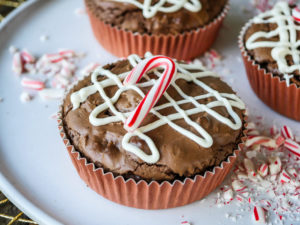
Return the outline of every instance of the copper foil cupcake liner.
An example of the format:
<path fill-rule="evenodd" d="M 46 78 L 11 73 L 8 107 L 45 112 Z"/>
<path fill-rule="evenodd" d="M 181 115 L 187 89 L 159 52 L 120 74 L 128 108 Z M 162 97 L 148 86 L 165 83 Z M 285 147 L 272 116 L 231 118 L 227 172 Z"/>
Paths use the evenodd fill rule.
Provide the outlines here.
<path fill-rule="evenodd" d="M 202 28 L 176 35 L 152 35 L 135 33 L 118 28 L 105 23 L 95 16 L 88 6 L 86 6 L 92 28 L 94 35 L 100 44 L 108 51 L 114 55 L 120 57 L 126 57 L 131 54 L 137 54 L 142 57 L 148 51 L 155 55 L 165 55 L 181 60 L 190 60 L 206 52 L 212 45 L 215 41 L 224 19 L 230 7 L 227 5 L 219 16 L 207 25 Z"/>
<path fill-rule="evenodd" d="M 172 182 L 166 181 L 161 183 L 154 181 L 148 183 L 142 180 L 138 182 L 132 179 L 125 179 L 121 176 L 116 176 L 110 172 L 106 172 L 101 168 L 97 168 L 78 152 L 72 144 L 66 133 L 63 123 L 63 110 L 61 106 L 57 121 L 60 135 L 72 161 L 79 175 L 86 184 L 96 192 L 107 199 L 120 204 L 131 207 L 145 209 L 161 209 L 172 208 L 185 205 L 201 199 L 205 197 L 219 186 L 223 181 L 233 166 L 239 153 L 243 147 L 247 132 L 245 123 L 243 131 L 242 143 L 239 144 L 237 149 L 233 151 L 233 155 L 229 157 L 218 166 L 214 167 L 212 171 L 208 171 L 203 175 L 197 175 L 193 178 L 186 178 L 184 181 L 176 180 Z M 247 117 L 244 117 L 244 121 L 246 121 Z"/>
<path fill-rule="evenodd" d="M 244 63 L 248 79 L 251 86 L 253 90 L 260 99 L 267 105 L 275 111 L 285 116 L 295 120 L 300 121 L 300 87 L 297 87 L 294 83 L 288 86 L 285 80 L 280 80 L 280 77 L 268 72 L 252 59 L 251 58 L 246 49 L 244 43 L 244 37 L 245 33 L 251 25 L 251 20 L 243 27 L 239 37 L 239 45 Z"/>

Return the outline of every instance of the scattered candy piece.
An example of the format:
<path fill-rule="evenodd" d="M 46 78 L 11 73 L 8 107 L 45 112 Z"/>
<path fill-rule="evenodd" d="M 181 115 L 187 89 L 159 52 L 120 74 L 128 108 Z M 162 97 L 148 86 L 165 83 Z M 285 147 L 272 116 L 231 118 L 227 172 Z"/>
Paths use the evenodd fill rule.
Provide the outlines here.
<path fill-rule="evenodd" d="M 12 67 L 13 73 L 14 71 L 17 75 L 21 75 L 23 71 L 23 63 L 21 55 L 21 53 L 17 52 L 15 54 L 14 52 L 13 58 L 13 62 Z"/>
<path fill-rule="evenodd" d="M 287 126 L 283 126 L 281 130 L 281 135 L 286 139 L 294 139 L 294 136 L 292 132 L 291 128 L 290 128 Z"/>
<path fill-rule="evenodd" d="M 21 85 L 24 87 L 35 90 L 40 90 L 44 89 L 45 85 L 44 82 L 41 81 L 28 78 L 23 78 L 21 81 Z"/>
<path fill-rule="evenodd" d="M 32 96 L 28 93 L 26 92 L 22 92 L 20 96 L 20 100 L 23 104 L 24 103 L 28 102 L 32 100 Z"/>
<path fill-rule="evenodd" d="M 296 179 L 298 175 L 296 169 L 292 168 L 288 168 L 287 170 L 289 174 L 295 177 Z"/>
<path fill-rule="evenodd" d="M 273 175 L 277 175 L 281 170 L 281 161 L 279 157 L 270 157 L 269 159 L 270 165 L 269 163 L 270 174 Z"/>
<path fill-rule="evenodd" d="M 227 202 L 233 200 L 233 192 L 231 188 L 230 188 L 226 190 L 225 189 L 223 196 L 224 198 Z"/>
<path fill-rule="evenodd" d="M 251 159 L 245 158 L 244 161 L 244 166 L 248 174 L 248 175 L 252 176 L 256 176 L 255 169 L 254 165 Z"/>
<path fill-rule="evenodd" d="M 265 212 L 263 208 L 259 206 L 255 206 L 253 212 L 254 218 L 257 223 L 261 223 L 265 224 L 266 222 L 266 217 Z"/>
<path fill-rule="evenodd" d="M 284 144 L 285 147 L 291 152 L 297 156 L 300 157 L 300 145 L 294 141 L 290 139 L 287 139 Z"/>
<path fill-rule="evenodd" d="M 188 221 L 184 221 L 180 223 L 182 224 L 180 225 L 191 225 Z"/>
<path fill-rule="evenodd" d="M 279 179 L 281 183 L 286 183 L 290 182 L 291 178 L 285 170 L 283 170 L 280 175 L 280 178 Z"/>
<path fill-rule="evenodd" d="M 292 15 L 294 19 L 298 22 L 300 22 L 300 9 L 297 7 L 295 7 L 292 11 Z"/>
<path fill-rule="evenodd" d="M 40 96 L 43 100 L 47 100 L 60 99 L 62 98 L 64 94 L 64 90 L 62 89 L 55 89 L 51 88 L 53 89 L 43 89 L 43 90 L 38 92 Z"/>
<path fill-rule="evenodd" d="M 268 165 L 265 163 L 261 164 L 261 165 L 258 170 L 258 173 L 263 177 L 267 176 L 268 174 Z"/>
<path fill-rule="evenodd" d="M 238 191 L 242 191 L 246 189 L 247 187 L 238 180 L 234 180 L 232 183 L 232 186 L 234 190 L 240 192 Z"/>
<path fill-rule="evenodd" d="M 27 63 L 34 63 L 35 61 L 35 57 L 27 50 L 25 49 L 21 51 L 21 56 L 23 61 Z"/>

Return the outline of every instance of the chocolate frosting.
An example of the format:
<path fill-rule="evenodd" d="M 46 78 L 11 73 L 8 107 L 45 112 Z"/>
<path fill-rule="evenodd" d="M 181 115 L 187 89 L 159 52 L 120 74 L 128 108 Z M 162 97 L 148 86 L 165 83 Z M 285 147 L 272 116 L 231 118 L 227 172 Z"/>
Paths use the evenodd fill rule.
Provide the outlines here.
<path fill-rule="evenodd" d="M 272 73 L 273 75 L 278 76 L 283 80 L 283 74 L 278 70 L 278 66 L 276 60 L 274 60 L 271 54 L 272 48 L 268 47 L 264 47 L 256 48 L 252 50 L 249 50 L 245 47 L 248 53 L 256 63 L 257 63 L 263 68 Z M 255 33 L 261 31 L 265 32 L 269 32 L 274 30 L 278 27 L 276 23 L 268 23 L 258 24 L 252 23 L 248 29 L 245 33 L 244 38 L 244 43 L 246 43 L 249 38 Z M 291 83 L 295 83 L 299 88 L 300 86 L 300 71 L 298 70 L 297 70 L 293 72 L 294 77 L 292 78 L 291 79 Z M 256 40 L 258 41 L 271 41 L 278 42 L 279 40 L 279 36 L 275 36 L 277 37 L 267 38 L 260 38 Z M 293 59 L 291 55 L 288 55 L 286 59 L 287 59 L 289 65 L 294 65 Z M 296 31 L 297 35 L 297 40 L 300 40 L 300 30 Z M 291 5 L 291 9 L 292 11 L 292 7 Z"/>
<path fill-rule="evenodd" d="M 63 123 L 66 131 L 72 143 L 79 152 L 98 167 L 102 167 L 106 171 L 110 171 L 117 175 L 121 175 L 127 178 L 132 177 L 137 180 L 142 179 L 149 181 L 154 180 L 158 181 L 179 179 L 185 177 L 191 177 L 196 174 L 200 174 L 218 165 L 229 156 L 241 141 L 243 127 L 237 130 L 234 130 L 217 120 L 205 112 L 200 113 L 190 116 L 192 120 L 200 124 L 213 137 L 213 145 L 209 148 L 204 148 L 199 145 L 175 130 L 168 125 L 164 125 L 153 130 L 145 134 L 153 140 L 158 149 L 160 154 L 160 158 L 158 162 L 154 164 L 148 164 L 133 154 L 127 151 L 122 148 L 122 138 L 127 132 L 123 127 L 123 122 L 117 122 L 101 126 L 93 126 L 89 121 L 89 115 L 94 108 L 104 102 L 98 93 L 92 95 L 76 109 L 72 110 L 73 105 L 70 100 L 70 95 L 84 87 L 91 85 L 91 77 L 89 76 L 77 84 L 66 96 L 63 106 Z M 132 112 L 141 100 L 141 96 L 131 90 L 122 93 L 115 106 L 119 112 Z M 207 93 L 203 89 L 191 82 L 180 79 L 175 82 L 185 93 L 191 96 L 195 96 Z M 234 93 L 232 89 L 218 78 L 214 77 L 207 77 L 199 79 L 221 93 Z M 124 60 L 104 67 L 115 74 L 120 74 L 132 70 L 132 68 L 128 60 Z M 145 142 L 137 137 L 133 137 L 129 142 L 136 145 L 149 155 L 150 151 Z M 191 127 L 182 119 L 172 121 L 188 130 L 197 134 L 193 127 Z M 166 92 L 177 101 L 182 99 L 171 85 Z M 141 125 L 145 125 L 158 119 L 153 114 L 149 113 Z M 117 85 L 104 89 L 108 96 L 112 97 L 117 90 Z M 217 107 L 213 109 L 229 119 L 228 113 L 224 107 Z M 170 107 L 159 111 L 163 115 L 168 115 L 177 111 Z M 198 102 L 206 104 L 216 99 L 212 97 L 206 99 L 198 100 Z M 192 103 L 181 105 L 184 110 L 195 108 Z M 106 117 L 113 114 L 108 110 L 101 113 L 98 117 Z M 243 118 L 243 111 L 233 107 L 241 119 Z M 168 102 L 163 96 L 156 105 L 160 105 Z M 149 88 L 140 88 L 144 93 L 149 92 Z M 98 76 L 99 81 L 107 78 L 103 76 Z M 149 74 L 150 77 L 156 77 L 152 74 Z"/>
<path fill-rule="evenodd" d="M 166 13 L 158 12 L 154 17 L 147 19 L 142 15 L 142 10 L 132 4 L 124 3 L 108 0 L 85 0 L 86 5 L 88 10 L 98 18 L 106 23 L 128 31 L 137 32 L 143 34 L 153 34 L 157 35 L 162 34 L 171 34 L 173 35 L 182 33 L 186 31 L 190 31 L 204 26 L 214 20 L 223 10 L 228 0 L 200 0 L 203 8 L 198 12 L 191 12 L 183 8 L 173 13 Z"/>

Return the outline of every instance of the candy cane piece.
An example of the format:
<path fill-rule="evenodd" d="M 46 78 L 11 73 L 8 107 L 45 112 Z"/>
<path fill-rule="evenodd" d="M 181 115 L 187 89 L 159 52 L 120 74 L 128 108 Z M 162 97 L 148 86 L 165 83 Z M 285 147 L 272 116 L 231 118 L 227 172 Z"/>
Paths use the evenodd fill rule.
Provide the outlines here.
<path fill-rule="evenodd" d="M 269 164 L 270 174 L 273 175 L 277 175 L 281 170 L 281 164 L 282 166 L 280 158 L 277 156 L 275 157 L 271 157 L 269 158 L 270 166 Z"/>
<path fill-rule="evenodd" d="M 64 94 L 64 90 L 63 89 L 59 89 L 49 88 L 38 92 L 40 97 L 44 100 L 47 100 L 58 99 L 62 98 Z"/>
<path fill-rule="evenodd" d="M 27 63 L 34 63 L 36 59 L 35 58 L 29 51 L 24 49 L 24 50 L 21 51 L 21 56 L 23 60 Z"/>
<path fill-rule="evenodd" d="M 40 90 L 44 89 L 45 85 L 44 82 L 41 81 L 28 78 L 23 78 L 21 81 L 21 85 L 24 87 L 35 90 Z"/>
<path fill-rule="evenodd" d="M 270 135 L 273 137 L 277 135 L 278 133 L 278 129 L 276 125 L 273 125 L 270 129 Z"/>
<path fill-rule="evenodd" d="M 294 139 L 294 136 L 290 127 L 286 126 L 283 126 L 281 129 L 281 135 L 286 139 Z"/>
<path fill-rule="evenodd" d="M 141 123 L 151 109 L 156 103 L 167 89 L 174 78 L 177 72 L 176 64 L 171 58 L 163 56 L 156 56 L 149 58 L 142 61 L 131 71 L 124 81 L 124 86 L 131 85 L 138 83 L 141 78 L 149 71 L 155 68 L 162 67 L 164 68 L 164 71 L 159 79 L 155 83 L 154 85 L 139 104 L 135 110 L 131 113 L 127 119 L 124 124 L 125 129 L 131 132 L 138 128 Z"/>
<path fill-rule="evenodd" d="M 275 140 L 272 139 L 268 137 L 260 136 L 249 136 L 245 143 L 246 148 L 247 147 L 251 147 L 250 148 L 253 146 L 258 145 L 262 145 L 266 147 L 275 148 L 277 147 L 276 144 Z"/>
<path fill-rule="evenodd" d="M 296 179 L 298 175 L 296 169 L 294 168 L 288 168 L 287 170 L 289 174 L 295 177 Z"/>
<path fill-rule="evenodd" d="M 21 53 L 17 52 L 15 53 L 14 53 L 13 57 L 13 61 L 12 68 L 13 72 L 14 72 L 19 75 L 22 74 L 24 67 L 23 61 L 21 55 Z"/>
<path fill-rule="evenodd" d="M 45 59 L 51 62 L 52 63 L 57 63 L 63 60 L 63 57 L 59 54 L 46 54 L 45 57 Z"/>
<path fill-rule="evenodd" d="M 266 217 L 265 212 L 263 208 L 259 206 L 254 206 L 254 208 L 253 212 L 254 218 L 256 222 L 265 224 L 266 222 Z"/>
<path fill-rule="evenodd" d="M 225 189 L 223 196 L 226 201 L 232 201 L 233 199 L 233 192 L 231 188 L 230 188 L 226 190 Z"/>
<path fill-rule="evenodd" d="M 280 175 L 280 178 L 279 179 L 281 183 L 287 183 L 291 181 L 291 178 L 285 170 L 283 170 Z"/>
<path fill-rule="evenodd" d="M 292 153 L 299 157 L 300 157 L 300 145 L 294 141 L 290 139 L 287 139 L 284 144 L 285 147 Z"/>
<path fill-rule="evenodd" d="M 258 172 L 262 177 L 264 177 L 268 175 L 268 165 L 265 163 L 264 163 L 259 167 Z"/>
<path fill-rule="evenodd" d="M 235 180 L 232 182 L 232 186 L 234 190 L 240 192 L 238 191 L 242 191 L 247 188 L 244 184 L 237 180 Z"/>
<path fill-rule="evenodd" d="M 292 16 L 294 19 L 295 20 L 298 22 L 300 22 L 300 9 L 297 7 L 295 7 L 292 11 Z"/>
<path fill-rule="evenodd" d="M 75 52 L 72 50 L 60 50 L 59 53 L 59 55 L 67 58 L 70 58 L 75 56 Z"/>

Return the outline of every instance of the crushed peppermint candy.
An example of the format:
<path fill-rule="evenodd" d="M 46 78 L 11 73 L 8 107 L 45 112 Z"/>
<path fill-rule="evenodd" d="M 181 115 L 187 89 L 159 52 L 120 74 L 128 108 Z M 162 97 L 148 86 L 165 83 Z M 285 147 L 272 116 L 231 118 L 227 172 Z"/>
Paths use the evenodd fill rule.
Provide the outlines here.
<path fill-rule="evenodd" d="M 20 96 L 20 100 L 22 103 L 26 103 L 32 100 L 32 96 L 27 92 L 22 92 Z"/>
<path fill-rule="evenodd" d="M 69 49 L 64 49 L 60 50 L 56 53 L 45 54 L 39 57 L 34 56 L 29 50 L 25 49 L 20 51 L 15 47 L 11 45 L 10 51 L 13 55 L 13 59 L 12 68 L 13 72 L 20 76 L 20 82 L 22 87 L 37 92 L 32 92 L 30 98 L 23 93 L 20 98 L 22 102 L 27 102 L 38 94 L 43 100 L 58 99 L 62 99 L 65 89 L 74 82 L 78 80 L 76 74 L 78 61 L 85 55 Z M 90 72 L 100 64 L 93 63 L 89 68 L 88 72 Z"/>
<path fill-rule="evenodd" d="M 274 125 L 267 131 L 260 131 L 259 127 L 260 123 L 249 123 L 249 136 L 233 170 L 233 173 L 230 180 L 230 184 L 226 184 L 222 186 L 217 194 L 216 203 L 218 207 L 230 204 L 237 204 L 242 212 L 247 211 L 252 214 L 254 223 L 271 224 L 284 223 L 285 220 L 294 221 L 300 221 L 300 146 L 299 137 L 293 133 L 292 129 L 286 126 L 279 129 Z M 235 215 L 228 214 L 228 218 Z"/>

